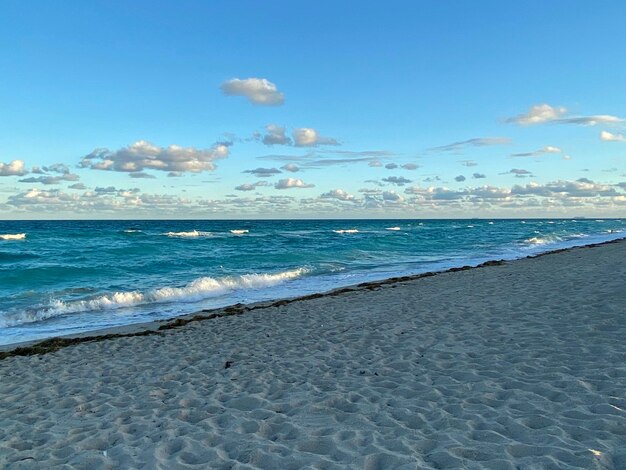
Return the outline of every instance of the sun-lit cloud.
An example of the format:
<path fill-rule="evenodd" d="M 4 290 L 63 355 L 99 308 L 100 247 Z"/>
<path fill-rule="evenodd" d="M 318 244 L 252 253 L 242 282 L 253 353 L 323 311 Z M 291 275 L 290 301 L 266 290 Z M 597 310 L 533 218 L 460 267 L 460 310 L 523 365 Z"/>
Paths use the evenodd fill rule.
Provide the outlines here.
<path fill-rule="evenodd" d="M 546 154 L 556 154 L 564 152 L 561 148 L 554 146 L 547 145 L 540 149 L 530 152 L 510 154 L 511 157 L 527 157 L 540 156 Z"/>
<path fill-rule="evenodd" d="M 143 172 L 144 170 L 167 171 L 174 175 L 185 173 L 199 173 L 205 171 L 213 171 L 216 167 L 214 160 L 225 158 L 229 155 L 229 146 L 222 143 L 218 144 L 208 149 L 198 149 L 191 147 L 184 147 L 173 145 L 166 147 L 160 147 L 146 141 L 138 141 L 128 146 L 115 151 L 104 148 L 96 149 L 81 159 L 79 166 L 83 168 L 131 173 Z"/>
<path fill-rule="evenodd" d="M 474 138 L 455 142 L 446 145 L 430 148 L 429 151 L 434 152 L 446 152 L 459 151 L 467 147 L 478 147 L 502 145 L 506 145 L 511 143 L 511 139 L 507 137 L 483 137 L 479 138 Z"/>
<path fill-rule="evenodd" d="M 600 134 L 600 138 L 602 141 L 617 142 L 626 142 L 626 137 L 622 134 L 613 133 L 606 131 L 602 131 Z"/>
<path fill-rule="evenodd" d="M 592 126 L 599 124 L 617 124 L 625 121 L 625 119 L 616 116 L 608 115 L 573 116 L 567 114 L 567 108 L 561 106 L 555 107 L 545 103 L 543 104 L 533 105 L 527 112 L 513 117 L 507 118 L 505 122 L 524 126 L 548 123 L 570 124 Z"/>
<path fill-rule="evenodd" d="M 389 191 L 383 191 L 382 193 L 382 197 L 384 201 L 396 203 L 402 202 L 405 200 L 404 199 L 401 195 L 396 192 L 392 190 L 387 190 Z"/>
<path fill-rule="evenodd" d="M 293 138 L 295 146 L 300 147 L 315 147 L 321 145 L 340 145 L 336 139 L 328 137 L 321 136 L 317 130 L 312 128 L 295 128 L 293 131 Z"/>
<path fill-rule="evenodd" d="M 288 163 L 288 164 L 281 166 L 281 169 L 285 171 L 292 172 L 296 172 L 300 171 L 300 167 L 296 164 L 292 163 Z"/>
<path fill-rule="evenodd" d="M 340 201 L 351 202 L 358 202 L 354 195 L 350 194 L 346 191 L 342 189 L 334 189 L 330 191 L 322 194 L 320 197 L 323 198 L 335 199 Z"/>
<path fill-rule="evenodd" d="M 404 163 L 406 164 L 402 164 L 401 167 L 402 168 L 406 170 L 411 170 L 409 171 L 416 170 L 420 166 L 414 163 Z"/>
<path fill-rule="evenodd" d="M 14 160 L 9 163 L 4 163 L 0 162 L 0 176 L 23 176 L 29 172 L 26 170 L 24 161 L 20 160 Z"/>
<path fill-rule="evenodd" d="M 251 78 L 243 79 L 235 78 L 222 83 L 221 88 L 224 94 L 231 96 L 244 96 L 252 103 L 256 105 L 269 106 L 275 106 L 282 105 L 285 100 L 284 94 L 280 92 L 275 84 L 266 79 L 260 78 Z"/>
<path fill-rule="evenodd" d="M 275 183 L 274 188 L 283 190 L 281 189 L 302 188 L 300 189 L 307 188 L 311 188 L 315 186 L 314 184 L 308 184 L 304 182 L 300 179 L 294 178 L 288 178 L 282 179 Z"/>
<path fill-rule="evenodd" d="M 248 183 L 237 186 L 234 189 L 238 191 L 251 191 L 255 190 L 259 187 L 271 186 L 270 185 L 270 183 L 266 181 L 258 181 L 254 183 Z"/>
<path fill-rule="evenodd" d="M 534 105 L 525 113 L 506 119 L 506 123 L 512 123 L 522 125 L 532 125 L 555 121 L 567 112 L 566 107 L 554 107 L 548 104 L 537 104 L 539 105 Z"/>
<path fill-rule="evenodd" d="M 266 126 L 266 134 L 262 138 L 262 143 L 269 146 L 276 145 L 291 145 L 292 141 L 286 134 L 286 128 L 275 124 L 270 124 Z"/>

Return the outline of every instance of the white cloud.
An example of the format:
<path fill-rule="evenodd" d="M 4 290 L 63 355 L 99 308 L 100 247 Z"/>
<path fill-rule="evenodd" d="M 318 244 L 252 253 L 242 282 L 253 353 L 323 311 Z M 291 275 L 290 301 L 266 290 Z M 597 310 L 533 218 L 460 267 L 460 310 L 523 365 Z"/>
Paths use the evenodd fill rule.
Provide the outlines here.
<path fill-rule="evenodd" d="M 289 163 L 287 164 L 282 166 L 281 169 L 282 169 L 289 172 L 296 172 L 300 171 L 300 170 L 299 166 L 293 163 Z"/>
<path fill-rule="evenodd" d="M 308 184 L 304 183 L 301 179 L 293 178 L 280 179 L 275 185 L 274 184 L 275 189 L 280 189 L 303 188 L 311 188 L 316 186 L 312 184 Z"/>
<path fill-rule="evenodd" d="M 355 196 L 349 193 L 342 189 L 334 189 L 330 191 L 319 196 L 322 198 L 335 199 L 341 201 L 356 202 Z"/>
<path fill-rule="evenodd" d="M 622 134 L 614 134 L 607 131 L 602 131 L 600 134 L 600 138 L 602 141 L 621 142 L 626 142 L 626 137 Z"/>
<path fill-rule="evenodd" d="M 256 189 L 257 187 L 268 186 L 271 184 L 266 181 L 257 181 L 259 182 L 252 183 L 248 183 L 240 185 L 234 188 L 235 190 L 242 191 L 252 191 Z"/>
<path fill-rule="evenodd" d="M 60 190 L 42 190 L 35 188 L 9 197 L 6 204 L 20 210 L 44 212 L 109 212 L 163 209 L 174 211 L 179 210 L 181 206 L 189 206 L 190 200 L 171 195 L 141 194 L 136 189 L 126 190 L 107 187 L 81 193 L 66 193 Z"/>
<path fill-rule="evenodd" d="M 404 201 L 404 198 L 399 194 L 392 190 L 390 191 L 384 191 L 382 194 L 383 201 L 395 203 L 400 203 Z"/>
<path fill-rule="evenodd" d="M 229 151 L 229 146 L 223 143 L 217 144 L 209 149 L 198 149 L 191 147 L 181 147 L 173 144 L 167 147 L 158 147 L 146 141 L 138 141 L 115 152 L 105 148 L 95 150 L 81 160 L 80 166 L 84 168 L 133 173 L 141 172 L 148 170 L 166 171 L 175 174 L 179 174 L 187 172 L 196 173 L 215 170 L 214 160 L 228 157 Z"/>
<path fill-rule="evenodd" d="M 381 161 L 377 160 L 373 160 L 368 163 L 368 166 L 373 167 L 382 167 L 383 165 L 383 163 Z"/>
<path fill-rule="evenodd" d="M 406 170 L 415 170 L 420 167 L 419 166 L 419 165 L 412 163 L 408 163 L 401 165 L 401 167 Z"/>
<path fill-rule="evenodd" d="M 617 124 L 625 121 L 625 119 L 610 115 L 593 115 L 589 116 L 585 116 L 566 118 L 559 119 L 555 122 L 563 124 L 576 124 L 581 125 L 594 126 L 598 124 Z"/>
<path fill-rule="evenodd" d="M 528 152 L 522 153 L 511 154 L 511 157 L 527 157 L 538 156 L 546 154 L 555 154 L 564 152 L 559 147 L 553 146 L 548 145 L 543 147 L 542 148 L 532 152 Z"/>
<path fill-rule="evenodd" d="M 316 129 L 310 128 L 295 128 L 293 131 L 293 137 L 295 146 L 302 147 L 314 147 L 320 145 L 339 145 L 339 143 L 336 139 L 332 138 L 326 137 L 321 136 Z"/>
<path fill-rule="evenodd" d="M 220 86 L 224 94 L 231 96 L 244 96 L 252 103 L 257 105 L 272 106 L 282 105 L 284 102 L 284 94 L 278 90 L 276 85 L 266 79 L 256 78 L 241 79 L 235 78 L 225 82 Z"/>
<path fill-rule="evenodd" d="M 599 124 L 617 124 L 625 121 L 625 119 L 610 115 L 569 116 L 567 116 L 567 109 L 564 107 L 554 107 L 546 103 L 532 106 L 527 113 L 522 114 L 506 119 L 506 123 L 512 123 L 520 125 L 531 125 L 549 123 L 569 124 L 593 126 Z"/>
<path fill-rule="evenodd" d="M 0 162 L 0 176 L 24 176 L 29 172 L 25 168 L 25 163 L 21 160 L 14 160 L 9 163 L 4 163 Z"/>
<path fill-rule="evenodd" d="M 286 128 L 275 124 L 270 124 L 266 126 L 267 134 L 263 136 L 262 141 L 263 144 L 271 146 L 274 145 L 289 145 L 293 142 L 286 134 Z"/>
<path fill-rule="evenodd" d="M 567 112 L 566 107 L 556 107 L 546 104 L 532 105 L 527 113 L 521 114 L 507 119 L 506 122 L 522 125 L 531 125 L 554 121 Z"/>

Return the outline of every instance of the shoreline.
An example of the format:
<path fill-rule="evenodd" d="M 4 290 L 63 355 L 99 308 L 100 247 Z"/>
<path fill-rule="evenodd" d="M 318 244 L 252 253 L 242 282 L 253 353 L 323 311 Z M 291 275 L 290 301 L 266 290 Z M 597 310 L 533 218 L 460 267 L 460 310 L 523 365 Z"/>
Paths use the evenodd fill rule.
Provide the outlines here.
<path fill-rule="evenodd" d="M 616 243 L 626 243 L 626 236 L 601 242 L 556 249 L 509 260 L 501 259 L 489 260 L 476 265 L 468 265 L 404 276 L 396 276 L 380 280 L 360 283 L 326 291 L 288 298 L 269 300 L 245 304 L 239 303 L 212 309 L 206 309 L 170 318 L 93 330 L 48 338 L 0 345 L 0 361 L 10 357 L 38 355 L 56 351 L 66 347 L 78 344 L 141 336 L 162 335 L 165 331 L 179 328 L 191 323 L 211 320 L 236 315 L 241 315 L 247 312 L 262 309 L 267 309 L 319 298 L 332 297 L 343 294 L 363 290 L 373 290 L 388 285 L 413 281 L 438 275 L 502 265 L 580 249 L 593 248 Z"/>
<path fill-rule="evenodd" d="M 68 344 L 62 340 L 50 354 L 15 355 L 0 362 L 0 467 L 17 468 L 344 468 L 491 468 L 495 469 L 538 468 L 607 469 L 626 468 L 626 320 L 625 314 L 626 240 L 552 252 L 508 262 L 492 262 L 480 268 L 465 268 L 367 283 L 312 296 L 223 309 L 150 325 L 155 329 L 121 336 L 88 338 Z"/>

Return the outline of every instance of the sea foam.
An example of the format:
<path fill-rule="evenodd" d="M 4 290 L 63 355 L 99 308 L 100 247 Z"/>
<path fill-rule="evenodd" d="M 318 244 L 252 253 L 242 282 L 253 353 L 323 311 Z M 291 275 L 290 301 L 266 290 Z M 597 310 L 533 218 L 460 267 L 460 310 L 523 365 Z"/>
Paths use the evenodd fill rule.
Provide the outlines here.
<path fill-rule="evenodd" d="M 233 229 L 235 230 L 230 230 L 230 233 L 237 235 L 239 235 L 249 233 L 249 230 L 245 229 Z"/>
<path fill-rule="evenodd" d="M 191 231 L 171 232 L 167 232 L 163 235 L 165 235 L 169 237 L 190 238 L 200 237 L 211 236 L 211 232 L 206 232 L 195 230 Z"/>
<path fill-rule="evenodd" d="M 16 234 L 0 234 L 0 239 L 3 240 L 22 240 L 26 238 L 26 233 L 18 233 Z"/>
<path fill-rule="evenodd" d="M 401 228 L 397 226 L 393 226 L 395 227 L 390 227 L 386 228 L 386 230 L 393 231 L 397 231 L 401 230 Z"/>
<path fill-rule="evenodd" d="M 525 243 L 533 245 L 540 245 L 559 242 L 560 241 L 562 241 L 562 238 L 558 236 L 554 235 L 550 236 L 540 236 L 528 238 L 529 239 L 524 240 Z"/>
<path fill-rule="evenodd" d="M 341 234 L 350 234 L 359 233 L 359 230 L 355 229 L 341 229 L 337 230 L 333 230 L 334 233 Z"/>
<path fill-rule="evenodd" d="M 202 277 L 194 280 L 182 287 L 164 287 L 143 292 L 139 291 L 117 292 L 96 297 L 92 299 L 71 301 L 55 300 L 47 307 L 33 311 L 23 312 L 0 321 L 0 326 L 5 327 L 40 321 L 66 314 L 92 311 L 111 310 L 144 305 L 174 302 L 185 303 L 195 302 L 237 290 L 254 289 L 274 286 L 302 276 L 309 271 L 305 267 L 271 274 L 247 274 L 239 276 L 230 276 L 218 278 Z"/>

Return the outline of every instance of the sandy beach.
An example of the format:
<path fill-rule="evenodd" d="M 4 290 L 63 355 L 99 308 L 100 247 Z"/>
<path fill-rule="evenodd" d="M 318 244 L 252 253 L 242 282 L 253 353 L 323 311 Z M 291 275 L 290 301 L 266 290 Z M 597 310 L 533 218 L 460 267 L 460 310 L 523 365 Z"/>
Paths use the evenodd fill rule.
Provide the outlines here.
<path fill-rule="evenodd" d="M 346 289 L 338 293 L 253 308 L 240 315 L 228 315 L 157 330 L 163 323 L 150 326 L 149 334 L 78 343 L 46 354 L 8 357 L 0 361 L 0 468 L 262 468 L 399 468 L 542 469 L 547 468 L 626 469 L 626 242 L 621 241 L 478 268 Z"/>

